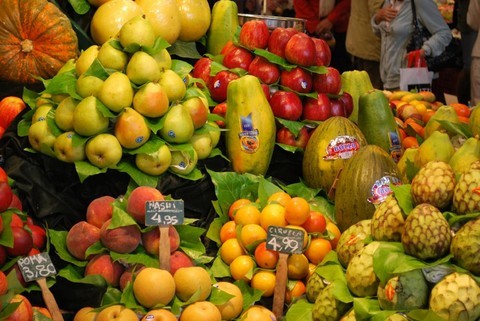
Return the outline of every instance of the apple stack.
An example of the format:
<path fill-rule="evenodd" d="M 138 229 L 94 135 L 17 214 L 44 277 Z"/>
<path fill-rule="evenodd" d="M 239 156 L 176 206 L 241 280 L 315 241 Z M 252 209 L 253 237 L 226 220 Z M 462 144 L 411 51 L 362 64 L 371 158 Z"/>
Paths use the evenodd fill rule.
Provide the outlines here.
<path fill-rule="evenodd" d="M 113 168 L 129 172 L 134 177 L 153 177 L 155 182 L 159 175 L 169 171 L 187 178 L 198 177 L 197 161 L 209 157 L 218 142 L 220 131 L 215 122 L 209 120 L 208 99 L 195 85 L 188 83 L 187 76 L 192 66 L 185 62 L 172 59 L 166 48 L 170 45 L 163 39 L 155 36 L 152 25 L 144 16 L 136 16 L 124 24 L 116 37 L 100 45 L 93 45 L 82 52 L 76 61 L 69 61 L 55 77 L 45 82 L 46 89 L 28 102 L 32 110 L 23 121 L 23 135 L 27 135 L 33 149 L 64 161 L 76 164 L 77 171 L 82 168 L 91 173 Z"/>
<path fill-rule="evenodd" d="M 201 84 L 207 87 L 212 98 L 217 103 L 211 111 L 222 116 L 226 113 L 226 89 L 230 81 L 246 73 L 256 76 L 260 79 L 278 124 L 276 140 L 282 147 L 288 145 L 304 149 L 308 140 L 310 131 L 321 121 L 333 116 L 349 116 L 353 108 L 352 97 L 346 92 L 342 92 L 341 76 L 338 70 L 329 66 L 331 58 L 330 48 L 325 40 L 310 36 L 293 28 L 280 27 L 270 31 L 263 20 L 251 20 L 243 23 L 238 36 L 238 42 L 228 42 L 217 57 L 203 57 L 197 61 L 192 72 L 193 77 L 201 80 Z"/>

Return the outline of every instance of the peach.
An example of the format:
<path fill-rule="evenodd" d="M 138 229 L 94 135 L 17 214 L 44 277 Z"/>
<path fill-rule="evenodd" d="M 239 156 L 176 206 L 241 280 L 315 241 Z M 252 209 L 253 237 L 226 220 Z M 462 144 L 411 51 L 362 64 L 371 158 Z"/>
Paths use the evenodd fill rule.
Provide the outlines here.
<path fill-rule="evenodd" d="M 164 200 L 164 196 L 160 191 L 153 187 L 145 186 L 139 186 L 132 191 L 127 200 L 126 211 L 140 224 L 145 224 L 145 219 L 146 201 L 159 201 Z"/>
<path fill-rule="evenodd" d="M 103 223 L 110 219 L 111 219 L 113 210 L 112 204 L 115 200 L 115 198 L 111 196 L 105 195 L 107 196 L 102 196 L 95 199 L 90 202 L 87 208 L 86 215 L 86 221 L 91 224 L 100 228 L 102 227 Z"/>
<path fill-rule="evenodd" d="M 103 245 L 110 250 L 115 252 L 122 253 L 131 253 L 137 248 L 141 241 L 141 234 L 140 230 L 137 225 L 122 226 L 114 228 L 110 228 L 111 219 L 105 222 L 102 226 L 100 230 L 100 239 Z"/>
<path fill-rule="evenodd" d="M 135 264 L 130 266 L 129 266 L 122 274 L 120 278 L 119 283 L 120 290 L 124 290 L 128 283 L 132 281 L 134 275 L 138 274 L 141 270 L 145 268 L 145 266 L 141 264 Z"/>
<path fill-rule="evenodd" d="M 4 272 L 2 271 L 0 271 L 0 296 L 1 296 L 7 293 L 8 289 L 8 281 L 6 276 Z"/>
<path fill-rule="evenodd" d="M 47 236 L 46 237 L 46 232 L 44 228 L 38 225 L 32 224 L 27 224 L 28 227 L 31 231 L 33 242 L 33 247 L 39 250 L 41 250 L 45 247 Z"/>
<path fill-rule="evenodd" d="M 71 227 L 67 234 L 66 240 L 66 244 L 67 248 L 71 255 L 80 260 L 84 260 L 88 258 L 85 255 L 86 251 L 89 247 L 95 243 L 100 240 L 100 229 L 97 227 L 85 221 L 80 221 Z"/>
<path fill-rule="evenodd" d="M 189 267 L 194 266 L 192 259 L 183 252 L 178 250 L 174 252 L 173 252 L 170 257 L 170 271 L 173 276 L 177 270 L 183 267 Z"/>
<path fill-rule="evenodd" d="M 146 252 L 152 255 L 157 256 L 159 255 L 159 247 L 160 233 L 158 228 L 155 228 L 143 233 L 142 236 L 142 242 Z M 170 253 L 172 253 L 178 249 L 180 244 L 180 237 L 175 227 L 173 226 L 169 226 Z"/>
<path fill-rule="evenodd" d="M 15 310 L 6 320 L 11 321 L 19 321 L 32 320 L 33 318 L 33 310 L 31 302 L 24 296 L 20 294 L 15 294 L 11 300 L 10 299 L 10 303 L 13 303 L 20 302 L 20 303 Z"/>
<path fill-rule="evenodd" d="M 88 262 L 85 268 L 84 275 L 101 275 L 109 285 L 116 287 L 119 285 L 120 278 L 124 270 L 123 265 L 116 261 L 113 261 L 109 254 L 97 254 Z"/>
<path fill-rule="evenodd" d="M 23 210 L 23 206 L 21 201 L 19 197 L 14 193 L 12 195 L 12 200 L 8 208 L 17 209 L 21 211 Z"/>
<path fill-rule="evenodd" d="M 26 256 L 33 246 L 33 239 L 31 234 L 25 229 L 23 227 L 13 226 L 11 230 L 13 237 L 13 247 L 6 247 L 7 254 L 11 257 L 22 256 Z"/>

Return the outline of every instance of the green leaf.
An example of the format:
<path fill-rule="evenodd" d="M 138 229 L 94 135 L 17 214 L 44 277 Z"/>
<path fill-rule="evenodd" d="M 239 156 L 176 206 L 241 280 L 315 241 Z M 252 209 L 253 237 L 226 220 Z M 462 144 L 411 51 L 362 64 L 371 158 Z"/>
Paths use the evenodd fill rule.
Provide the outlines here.
<path fill-rule="evenodd" d="M 201 257 L 205 255 L 206 251 L 204 244 L 201 240 L 201 236 L 205 233 L 205 229 L 193 226 L 187 225 L 176 225 L 175 227 L 179 233 L 180 239 L 180 248 L 189 256 L 194 260 Z"/>
<path fill-rule="evenodd" d="M 56 252 L 63 261 L 73 264 L 79 267 L 85 267 L 88 262 L 86 260 L 82 261 L 77 259 L 71 255 L 67 248 L 66 243 L 66 239 L 68 232 L 66 231 L 57 231 L 52 229 L 48 229 L 48 236 L 49 234 L 51 244 L 55 247 Z"/>
<path fill-rule="evenodd" d="M 235 296 L 228 293 L 228 292 L 221 290 L 215 286 L 213 286 L 209 297 L 208 300 L 209 301 L 216 305 L 222 305 Z"/>
<path fill-rule="evenodd" d="M 110 74 L 104 67 L 98 59 L 99 58 L 95 58 L 89 68 L 84 72 L 83 76 L 93 76 L 98 78 L 102 80 L 106 80 L 109 76 Z"/>
<path fill-rule="evenodd" d="M 55 94 L 67 94 L 73 98 L 80 100 L 83 99 L 76 93 L 76 82 L 77 78 L 74 70 L 70 70 L 55 76 L 49 80 L 44 82 L 45 88 L 44 93 Z"/>
<path fill-rule="evenodd" d="M 376 320 L 380 321 L 380 320 L 384 321 L 389 316 L 395 313 L 395 311 L 385 311 L 380 308 L 379 304 L 377 299 L 365 298 L 354 298 L 354 304 L 355 316 L 357 320 Z"/>
<path fill-rule="evenodd" d="M 310 204 L 311 209 L 321 213 L 335 223 L 336 223 L 335 213 L 335 209 L 334 204 L 325 197 L 323 196 L 316 196 L 309 202 Z"/>
<path fill-rule="evenodd" d="M 26 87 L 24 87 L 22 93 L 22 99 L 31 109 L 35 109 L 36 107 L 36 101 L 40 94 L 34 91 L 29 89 Z"/>
<path fill-rule="evenodd" d="M 88 1 L 86 0 L 68 0 L 75 12 L 80 15 L 84 15 L 84 14 L 88 13 L 91 8 L 91 7 Z"/>
<path fill-rule="evenodd" d="M 114 203 L 111 222 L 109 226 L 108 225 L 108 229 L 112 229 L 124 226 L 129 226 L 134 225 L 138 226 L 137 223 L 132 216 L 125 211 L 121 208 L 117 206 L 114 206 L 118 203 Z"/>
<path fill-rule="evenodd" d="M 101 169 L 86 161 L 79 161 L 74 163 L 75 165 L 76 171 L 79 177 L 81 183 L 83 181 L 90 176 L 97 175 L 97 174 L 106 173 L 108 169 L 106 168 Z"/>
<path fill-rule="evenodd" d="M 225 220 L 225 218 L 216 217 L 209 226 L 208 231 L 207 229 L 206 237 L 213 241 L 219 246 L 221 245 L 220 237 L 219 237 L 221 226 L 228 220 Z"/>
<path fill-rule="evenodd" d="M 409 214 L 413 208 L 413 200 L 411 194 L 411 185 L 409 184 L 404 184 L 398 185 L 390 184 L 390 187 L 394 194 L 395 198 L 396 198 L 399 205 L 405 215 Z"/>
<path fill-rule="evenodd" d="M 141 264 L 147 267 L 152 267 L 159 268 L 159 261 L 158 257 L 155 257 L 148 254 L 143 246 L 138 246 L 134 252 L 126 254 L 119 253 L 111 251 L 110 255 L 114 261 L 119 261 L 124 262 L 131 265 L 136 264 Z"/>
<path fill-rule="evenodd" d="M 276 121 L 280 123 L 282 125 L 287 128 L 292 132 L 295 137 L 298 137 L 298 135 L 300 131 L 304 126 L 305 128 L 305 123 L 296 121 L 287 120 L 282 118 L 276 117 L 275 116 Z"/>
<path fill-rule="evenodd" d="M 281 188 L 268 180 L 264 178 L 260 177 L 259 179 L 258 194 L 258 198 L 260 205 L 262 208 L 267 205 L 268 201 L 268 197 L 276 192 L 284 191 Z"/>
<path fill-rule="evenodd" d="M 106 247 L 104 246 L 103 245 L 101 241 L 97 241 L 86 249 L 85 254 L 86 257 L 90 257 L 90 255 L 94 255 L 104 253 L 108 251 Z"/>
<path fill-rule="evenodd" d="M 178 40 L 173 43 L 171 47 L 168 48 L 168 50 L 171 55 L 175 55 L 184 58 L 195 59 L 199 59 L 202 57 L 201 56 L 196 47 L 196 43 L 194 42 L 187 42 L 179 40 Z"/>
<path fill-rule="evenodd" d="M 216 278 L 230 278 L 231 276 L 230 269 L 229 271 L 229 266 L 221 259 L 219 255 L 214 259 L 214 260 L 210 269 L 210 271 L 214 276 Z"/>
<path fill-rule="evenodd" d="M 112 287 L 108 287 L 103 296 L 102 297 L 101 306 L 105 307 L 106 306 L 117 304 L 121 302 L 122 293 L 119 289 Z"/>
<path fill-rule="evenodd" d="M 156 187 L 158 183 L 158 176 L 149 175 L 141 171 L 134 165 L 128 161 L 122 160 L 117 164 L 117 168 L 120 172 L 124 172 L 128 174 L 139 186 L 147 186 Z"/>
<path fill-rule="evenodd" d="M 107 283 L 103 276 L 96 274 L 89 275 L 84 277 L 83 274 L 83 269 L 81 269 L 72 265 L 67 265 L 58 272 L 57 276 L 62 277 L 71 282 L 76 283 L 88 284 L 93 285 L 97 287 L 105 288 L 107 287 Z"/>
<path fill-rule="evenodd" d="M 243 295 L 244 299 L 243 306 L 243 310 L 245 310 L 252 305 L 261 300 L 262 296 L 262 291 L 253 288 L 247 283 L 243 280 L 239 280 L 234 282 L 234 284 L 238 286 L 240 289 Z"/>
<path fill-rule="evenodd" d="M 289 194 L 289 195 L 302 197 L 309 201 L 313 200 L 317 194 L 322 190 L 320 189 L 314 189 L 309 187 L 302 181 L 301 181 L 297 183 L 293 183 L 282 188 Z"/>
<path fill-rule="evenodd" d="M 0 233 L 0 245 L 11 248 L 13 245 L 14 240 L 13 239 L 13 234 L 11 228 L 7 228 L 11 226 L 10 225 L 12 219 L 13 211 L 7 209 L 7 210 L 1 213 L 0 214 L 3 224 L 4 227 L 2 233 Z"/>
<path fill-rule="evenodd" d="M 151 47 L 144 47 L 141 49 L 150 55 L 154 55 L 160 52 L 165 49 L 169 48 L 171 46 L 168 41 L 167 41 L 161 37 L 157 37 L 155 40 L 154 45 Z"/>
<path fill-rule="evenodd" d="M 305 299 L 300 299 L 291 305 L 288 309 L 286 313 L 284 321 L 313 321 L 312 316 L 313 304 L 309 302 Z"/>
<path fill-rule="evenodd" d="M 190 73 L 193 69 L 193 66 L 187 62 L 182 60 L 174 59 L 173 58 L 171 69 L 176 73 L 183 79 L 185 79 Z"/>
<path fill-rule="evenodd" d="M 462 136 L 466 138 L 469 138 L 473 136 L 473 135 L 467 124 L 463 123 L 456 123 L 446 120 L 444 120 L 436 119 L 437 123 L 438 121 L 442 127 L 448 131 L 448 132 L 457 134 Z"/>
<path fill-rule="evenodd" d="M 6 320 L 8 316 L 10 316 L 18 307 L 21 303 L 22 302 L 13 302 L 15 303 L 2 304 L 2 308 L 0 311 L 0 320 Z"/>
<path fill-rule="evenodd" d="M 147 125 L 153 133 L 156 133 L 163 128 L 165 120 L 165 117 L 154 118 L 144 117 Z M 154 136 L 158 136 L 156 135 L 151 135 Z"/>

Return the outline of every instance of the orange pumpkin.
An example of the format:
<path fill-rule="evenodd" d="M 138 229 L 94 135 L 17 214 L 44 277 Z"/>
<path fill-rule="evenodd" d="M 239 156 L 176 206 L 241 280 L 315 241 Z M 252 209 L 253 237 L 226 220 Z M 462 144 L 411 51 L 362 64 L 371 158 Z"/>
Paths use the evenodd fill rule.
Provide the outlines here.
<path fill-rule="evenodd" d="M 0 80 L 23 84 L 31 84 L 39 81 L 36 77 L 47 79 L 52 78 L 68 59 L 78 57 L 78 39 L 67 16 L 54 4 L 45 0 L 1 0 L 0 21 L 0 67 L 1 65 Z"/>

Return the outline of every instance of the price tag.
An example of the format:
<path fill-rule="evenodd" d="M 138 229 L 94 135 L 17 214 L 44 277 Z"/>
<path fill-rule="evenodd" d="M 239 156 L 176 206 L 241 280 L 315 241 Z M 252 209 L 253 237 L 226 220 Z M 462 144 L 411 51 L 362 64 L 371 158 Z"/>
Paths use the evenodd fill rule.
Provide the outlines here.
<path fill-rule="evenodd" d="M 24 279 L 27 282 L 33 281 L 41 278 L 45 278 L 56 274 L 56 270 L 47 252 L 43 252 L 38 254 L 21 258 L 17 261 Z"/>
<path fill-rule="evenodd" d="M 275 251 L 283 253 L 295 253 L 297 254 L 302 253 L 303 249 L 304 235 L 304 231 L 298 229 L 281 227 L 277 226 L 269 226 L 267 232 L 267 239 L 266 248 Z"/>
<path fill-rule="evenodd" d="M 147 226 L 172 225 L 179 225 L 183 224 L 184 220 L 184 204 L 183 200 L 163 200 L 161 201 L 146 201 L 145 224 Z"/>

